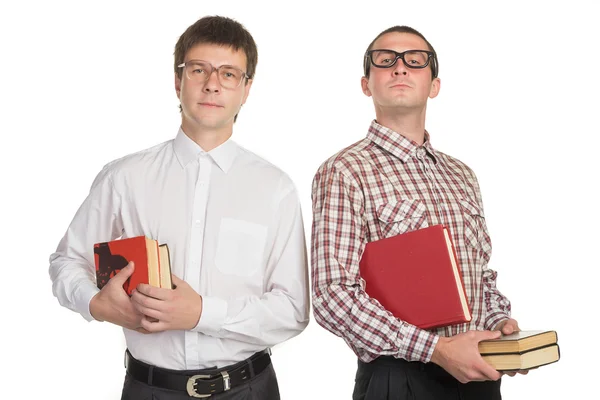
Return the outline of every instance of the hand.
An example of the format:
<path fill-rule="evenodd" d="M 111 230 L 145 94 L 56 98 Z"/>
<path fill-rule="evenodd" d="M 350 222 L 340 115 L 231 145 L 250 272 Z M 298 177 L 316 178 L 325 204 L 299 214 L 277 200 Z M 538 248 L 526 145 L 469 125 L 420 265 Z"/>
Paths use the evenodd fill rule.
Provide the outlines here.
<path fill-rule="evenodd" d="M 503 375 L 484 361 L 479 352 L 478 343 L 483 340 L 496 339 L 500 337 L 500 332 L 486 331 L 470 331 L 450 337 L 440 337 L 437 343 L 432 356 L 431 361 L 439 365 L 463 384 L 472 381 L 498 380 Z"/>
<path fill-rule="evenodd" d="M 521 331 L 516 320 L 511 318 L 511 319 L 504 320 L 497 324 L 494 330 L 497 331 L 501 331 L 503 335 L 507 335 Z M 522 375 L 526 375 L 530 370 L 519 370 L 517 371 L 510 371 L 502 372 L 503 375 L 507 375 L 512 377 L 516 375 L 517 373 Z"/>
<path fill-rule="evenodd" d="M 518 325 L 518 323 L 515 319 L 509 318 L 511 319 L 504 320 L 500 322 L 494 327 L 493 331 L 500 331 L 504 335 L 508 335 L 520 331 L 520 329 Z"/>
<path fill-rule="evenodd" d="M 172 277 L 175 289 L 158 288 L 145 284 L 141 284 L 134 290 L 131 298 L 133 305 L 138 312 L 144 315 L 141 322 L 141 327 L 150 332 L 158 332 L 168 330 L 189 330 L 193 328 L 198 324 L 202 311 L 202 297 L 191 288 L 188 283 L 173 275 Z"/>
<path fill-rule="evenodd" d="M 91 300 L 89 309 L 92 316 L 99 321 L 107 321 L 114 324 L 143 333 L 141 322 L 144 316 L 133 307 L 131 300 L 123 288 L 123 285 L 132 274 L 135 267 L 133 262 L 129 262 L 127 266 L 120 271 L 112 278 L 108 282 Z"/>

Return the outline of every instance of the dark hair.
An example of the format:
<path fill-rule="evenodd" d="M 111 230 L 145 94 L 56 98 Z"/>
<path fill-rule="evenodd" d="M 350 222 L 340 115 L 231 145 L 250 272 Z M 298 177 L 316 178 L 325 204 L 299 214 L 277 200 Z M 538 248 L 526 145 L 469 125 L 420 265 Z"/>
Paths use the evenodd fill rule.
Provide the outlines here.
<path fill-rule="evenodd" d="M 208 16 L 200 19 L 186 29 L 186 30 L 180 37 L 176 44 L 174 54 L 174 69 L 180 78 L 182 71 L 177 66 L 184 62 L 185 55 L 195 45 L 203 43 L 230 46 L 234 51 L 243 50 L 246 56 L 247 65 L 246 72 L 249 77 L 253 79 L 255 72 L 258 59 L 258 55 L 256 43 L 250 33 L 246 30 L 242 24 L 230 18 L 219 16 Z"/>
<path fill-rule="evenodd" d="M 414 29 L 410 27 L 406 26 L 395 26 L 385 30 L 378 35 L 370 44 L 367 49 L 363 62 L 364 76 L 369 79 L 370 69 L 370 59 L 367 55 L 368 51 L 372 50 L 375 43 L 379 38 L 386 34 L 395 32 L 400 33 L 407 33 L 415 35 L 423 39 L 427 46 L 429 51 L 433 53 L 431 64 L 432 79 L 437 78 L 439 70 L 439 66 L 438 62 L 437 55 L 433 47 L 425 37 L 421 33 Z"/>

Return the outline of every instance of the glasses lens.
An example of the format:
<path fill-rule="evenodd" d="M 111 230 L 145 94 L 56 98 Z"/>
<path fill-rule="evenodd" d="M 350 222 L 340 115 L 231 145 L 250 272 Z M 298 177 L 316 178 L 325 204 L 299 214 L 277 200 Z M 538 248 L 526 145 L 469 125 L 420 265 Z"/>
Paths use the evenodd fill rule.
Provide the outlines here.
<path fill-rule="evenodd" d="M 426 66 L 429 58 L 428 53 L 423 51 L 408 51 L 404 53 L 404 58 L 405 64 L 409 67 L 418 68 L 422 68 Z"/>
<path fill-rule="evenodd" d="M 198 61 L 192 61 L 185 64 L 186 73 L 189 79 L 199 83 L 203 83 L 208 77 L 212 70 L 211 65 L 207 63 Z"/>
<path fill-rule="evenodd" d="M 243 77 L 243 72 L 235 67 L 227 66 L 221 66 L 218 71 L 219 77 L 220 82 L 223 87 L 232 89 L 238 87 Z"/>
<path fill-rule="evenodd" d="M 384 50 L 376 50 L 371 53 L 371 60 L 374 65 L 378 67 L 389 67 L 394 64 L 397 55 L 393 52 Z"/>

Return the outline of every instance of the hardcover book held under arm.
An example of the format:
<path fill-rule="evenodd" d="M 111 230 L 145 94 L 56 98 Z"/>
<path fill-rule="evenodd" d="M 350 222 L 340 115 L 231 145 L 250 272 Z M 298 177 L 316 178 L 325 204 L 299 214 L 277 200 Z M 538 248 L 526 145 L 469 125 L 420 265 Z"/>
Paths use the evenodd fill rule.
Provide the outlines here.
<path fill-rule="evenodd" d="M 367 243 L 360 262 L 360 273 L 366 284 L 365 291 L 369 296 L 378 300 L 381 305 L 399 319 L 423 329 L 459 324 L 469 322 L 472 317 L 464 287 L 460 267 L 448 229 L 440 224 Z"/>

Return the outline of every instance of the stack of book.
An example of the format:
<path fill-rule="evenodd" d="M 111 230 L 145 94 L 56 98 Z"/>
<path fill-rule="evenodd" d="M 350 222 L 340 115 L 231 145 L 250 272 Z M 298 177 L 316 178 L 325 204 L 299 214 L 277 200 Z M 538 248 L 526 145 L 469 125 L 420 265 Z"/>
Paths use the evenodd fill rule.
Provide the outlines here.
<path fill-rule="evenodd" d="M 163 288 L 173 289 L 169 250 L 166 244 L 159 245 L 158 241 L 150 239 L 144 236 L 139 236 L 103 242 L 94 244 L 94 252 L 97 286 L 100 290 L 108 283 L 109 279 L 113 277 L 131 261 L 135 264 L 134 272 L 125 283 L 123 287 L 127 294 L 131 295 L 134 289 L 141 283 Z"/>
<path fill-rule="evenodd" d="M 510 335 L 505 335 L 498 339 L 483 341 L 479 343 L 479 351 L 485 361 L 499 371 L 525 370 L 549 364 L 558 361 L 560 357 L 559 347 L 557 341 L 557 335 L 556 331 L 541 331 L 522 331 L 514 333 Z"/>

